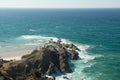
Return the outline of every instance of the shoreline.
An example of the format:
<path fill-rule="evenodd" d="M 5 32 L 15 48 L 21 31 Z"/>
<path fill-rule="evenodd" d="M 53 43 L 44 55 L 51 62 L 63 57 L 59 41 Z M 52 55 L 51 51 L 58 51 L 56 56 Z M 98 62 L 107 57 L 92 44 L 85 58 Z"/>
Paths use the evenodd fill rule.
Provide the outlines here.
<path fill-rule="evenodd" d="M 50 38 L 49 43 L 50 44 L 45 45 L 42 47 L 30 50 L 20 51 L 14 51 L 14 54 L 9 52 L 9 54 L 7 54 L 7 57 L 3 56 L 2 56 L 0 69 L 1 74 L 4 75 L 4 77 L 4 78 L 8 77 L 6 78 L 19 79 L 22 77 L 22 79 L 28 80 L 31 79 L 31 75 L 33 79 L 34 80 L 38 79 L 49 80 L 49 77 L 47 76 L 51 76 L 52 78 L 52 80 L 55 80 L 55 76 L 52 76 L 52 74 L 56 73 L 57 69 L 60 73 L 72 73 L 73 71 L 70 65 L 69 60 L 78 60 L 79 58 L 79 53 L 76 51 L 81 51 L 78 47 L 73 44 L 68 44 L 62 43 L 61 39 L 58 39 L 55 43 L 52 38 L 51 40 Z M 8 74 L 11 76 L 9 76 L 5 75 L 1 72 L 4 71 Z M 63 79 L 67 79 L 67 77 L 63 77 Z M 21 75 L 20 75 L 16 73 L 20 73 Z M 15 72 L 12 74 L 10 73 Z M 23 73 L 25 75 L 22 75 Z M 26 75 L 27 77 L 27 78 L 25 77 Z M 36 73 L 37 71 L 37 75 Z M 14 76 L 15 75 L 17 76 Z"/>
<path fill-rule="evenodd" d="M 2 55 L 0 55 L 1 58 L 5 60 L 21 60 L 21 57 L 24 55 L 30 54 L 34 49 L 31 49 L 27 50 L 21 50 L 17 51 L 9 52 L 2 53 Z"/>
<path fill-rule="evenodd" d="M 18 46 L 16 49 L 15 47 L 17 46 L 8 47 L 6 47 L 2 48 L 4 47 L 0 48 L 3 50 L 0 51 L 1 55 L 0 53 L 0 58 L 3 58 L 5 60 L 20 60 L 23 55 L 26 55 L 31 53 L 34 49 L 38 47 L 38 45 L 24 45 L 22 46 Z M 7 48 L 7 52 L 6 50 Z"/>

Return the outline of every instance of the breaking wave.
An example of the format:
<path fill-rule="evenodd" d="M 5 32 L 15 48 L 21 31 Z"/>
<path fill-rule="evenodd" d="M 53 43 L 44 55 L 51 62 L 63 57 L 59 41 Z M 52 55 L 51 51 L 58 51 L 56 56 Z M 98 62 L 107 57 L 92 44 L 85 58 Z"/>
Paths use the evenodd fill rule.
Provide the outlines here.
<path fill-rule="evenodd" d="M 88 51 L 86 51 L 94 46 L 84 44 L 76 43 L 71 41 L 67 39 L 62 39 L 64 38 L 61 39 L 62 43 L 70 44 L 71 43 L 75 44 L 81 51 L 77 51 L 79 54 L 80 59 L 76 61 L 71 61 L 72 64 L 74 64 L 74 72 L 69 74 L 67 74 L 63 75 L 66 76 L 71 80 L 93 80 L 91 78 L 86 76 L 83 72 L 84 69 L 88 67 L 90 67 L 96 63 L 91 62 L 93 63 L 89 62 L 92 60 L 93 60 L 98 57 L 101 57 L 101 55 L 96 55 L 90 54 L 92 55 L 88 54 Z M 24 35 L 18 38 L 21 39 L 30 41 L 34 40 L 34 42 L 25 43 L 25 45 L 36 45 L 36 46 L 48 43 L 49 38 L 50 39 L 53 39 L 53 41 L 57 41 L 59 39 L 55 37 L 49 37 L 34 35 Z M 63 76 L 60 76 L 56 74 L 57 78 L 56 76 L 56 80 L 64 80 L 63 77 Z"/>

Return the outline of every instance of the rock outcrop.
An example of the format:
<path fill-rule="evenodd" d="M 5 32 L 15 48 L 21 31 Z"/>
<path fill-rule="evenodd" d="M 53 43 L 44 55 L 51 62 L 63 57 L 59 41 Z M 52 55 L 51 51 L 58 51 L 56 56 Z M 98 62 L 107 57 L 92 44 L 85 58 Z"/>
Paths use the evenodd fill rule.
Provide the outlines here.
<path fill-rule="evenodd" d="M 76 60 L 78 59 L 78 53 L 75 51 L 78 50 L 80 51 L 75 45 L 71 44 L 61 44 L 61 40 L 58 41 L 60 42 L 55 42 L 51 41 L 49 42 L 53 44 L 48 45 L 37 50 L 32 50 L 34 51 L 30 53 L 32 54 L 28 54 L 21 57 L 21 60 L 17 61 L 10 61 L 4 62 L 2 59 L 0 62 L 0 80 L 53 80 L 56 78 L 51 79 L 46 77 L 45 75 L 53 75 L 51 74 L 56 73 L 56 68 L 62 73 L 71 73 L 72 71 L 69 63 L 69 59 Z"/>

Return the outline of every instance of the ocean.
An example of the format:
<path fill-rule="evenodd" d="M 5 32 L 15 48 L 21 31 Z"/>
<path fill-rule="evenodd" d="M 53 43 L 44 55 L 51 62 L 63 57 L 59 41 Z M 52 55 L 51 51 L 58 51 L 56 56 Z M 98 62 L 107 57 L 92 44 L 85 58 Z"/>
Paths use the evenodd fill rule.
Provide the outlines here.
<path fill-rule="evenodd" d="M 54 39 L 61 38 L 63 42 L 69 43 L 73 43 L 77 46 L 82 50 L 79 54 L 80 59 L 76 61 L 71 61 L 72 65 L 71 66 L 74 70 L 74 72 L 70 74 L 64 74 L 72 80 L 120 80 L 120 9 L 2 9 L 1 7 L 0 12 L 0 57 L 5 58 L 13 58 L 18 57 L 27 53 L 31 50 L 39 47 L 46 43 L 49 39 L 53 38 Z M 57 80 L 61 80 L 61 76 L 57 75 Z"/>

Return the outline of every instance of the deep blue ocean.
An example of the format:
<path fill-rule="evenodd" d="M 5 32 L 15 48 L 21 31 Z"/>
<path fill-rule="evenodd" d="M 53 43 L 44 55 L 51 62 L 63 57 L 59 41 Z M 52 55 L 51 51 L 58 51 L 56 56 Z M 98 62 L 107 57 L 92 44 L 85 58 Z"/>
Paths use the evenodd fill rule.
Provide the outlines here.
<path fill-rule="evenodd" d="M 71 80 L 82 80 L 80 79 L 89 80 L 120 80 L 120 9 L 0 9 L 0 56 L 3 57 L 15 54 L 15 52 L 23 50 L 27 50 L 31 49 L 36 46 L 41 45 L 41 43 L 46 42 L 47 39 L 52 38 L 61 38 L 65 41 L 74 43 L 82 49 L 82 53 L 81 51 L 80 54 L 81 60 L 71 62 L 74 64 L 75 71 L 71 74 L 66 74 L 67 76 L 71 78 Z M 59 77 L 58 80 L 60 80 Z"/>

